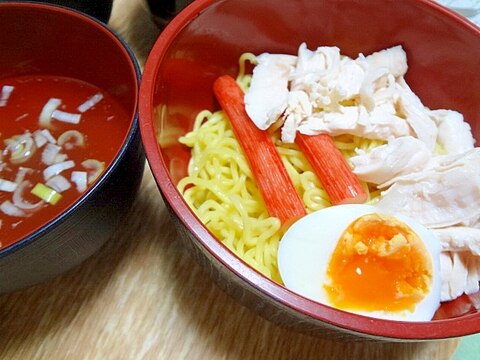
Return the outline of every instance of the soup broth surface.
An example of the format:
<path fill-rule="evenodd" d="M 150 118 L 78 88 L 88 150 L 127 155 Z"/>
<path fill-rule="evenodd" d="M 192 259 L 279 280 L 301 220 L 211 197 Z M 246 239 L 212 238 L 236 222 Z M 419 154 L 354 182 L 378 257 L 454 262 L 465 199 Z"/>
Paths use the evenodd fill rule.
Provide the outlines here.
<path fill-rule="evenodd" d="M 0 84 L 2 95 L 0 103 L 0 178 L 13 187 L 17 186 L 15 191 L 0 191 L 0 247 L 6 247 L 20 239 L 60 214 L 73 204 L 95 181 L 113 159 L 126 136 L 129 119 L 127 111 L 119 104 L 115 98 L 96 86 L 76 79 L 47 75 L 35 75 L 1 79 Z M 68 162 L 70 167 L 54 174 L 62 176 L 70 185 L 69 189 L 53 192 L 53 198 L 43 199 L 31 192 L 37 184 L 45 185 L 48 181 L 44 172 L 46 168 L 60 162 Z M 38 119 L 50 99 L 58 99 L 57 113 L 73 114 L 73 122 L 58 120 L 52 113 L 47 123 L 43 123 Z M 72 177 L 72 172 L 79 172 L 80 178 L 89 177 L 86 190 L 79 187 Z M 48 160 L 45 151 L 47 144 L 58 150 L 58 156 Z M 18 142 L 19 137 L 35 139 L 33 148 L 27 152 L 24 147 L 27 142 Z M 14 208 L 20 210 L 16 215 L 11 216 L 12 205 L 8 205 L 5 212 L 5 202 L 13 204 Z M 17 207 L 19 197 L 26 208 Z M 41 136 L 45 134 L 48 139 L 46 144 L 40 145 L 46 139 Z M 43 140 L 37 144 L 38 139 Z"/>

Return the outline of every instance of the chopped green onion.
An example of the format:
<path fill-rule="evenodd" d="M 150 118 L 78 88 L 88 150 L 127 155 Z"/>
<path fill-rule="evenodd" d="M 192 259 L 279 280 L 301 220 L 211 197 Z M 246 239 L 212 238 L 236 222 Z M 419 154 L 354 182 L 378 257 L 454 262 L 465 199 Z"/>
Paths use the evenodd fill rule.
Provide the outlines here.
<path fill-rule="evenodd" d="M 55 205 L 62 197 L 62 195 L 45 185 L 41 183 L 37 183 L 31 191 L 32 194 L 53 205 Z"/>

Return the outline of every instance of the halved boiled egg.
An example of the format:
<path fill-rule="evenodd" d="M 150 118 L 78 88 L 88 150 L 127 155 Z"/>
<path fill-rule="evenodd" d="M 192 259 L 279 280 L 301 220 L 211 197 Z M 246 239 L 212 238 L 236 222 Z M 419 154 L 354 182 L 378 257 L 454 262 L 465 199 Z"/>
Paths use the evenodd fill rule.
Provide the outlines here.
<path fill-rule="evenodd" d="M 278 264 L 281 277 L 286 287 L 294 292 L 321 303 L 343 310 L 369 316 L 393 320 L 422 321 L 431 320 L 440 303 L 441 280 L 440 275 L 440 243 L 430 231 L 412 219 L 402 216 L 393 216 L 382 212 L 374 206 L 353 204 L 333 206 L 310 214 L 295 222 L 287 231 L 281 240 L 278 252 Z"/>

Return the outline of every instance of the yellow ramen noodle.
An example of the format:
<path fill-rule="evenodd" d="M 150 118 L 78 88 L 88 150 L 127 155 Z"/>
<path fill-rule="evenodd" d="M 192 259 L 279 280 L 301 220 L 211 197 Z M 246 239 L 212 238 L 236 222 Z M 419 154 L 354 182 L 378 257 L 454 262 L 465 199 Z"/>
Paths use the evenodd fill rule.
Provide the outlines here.
<path fill-rule="evenodd" d="M 211 232 L 234 253 L 258 271 L 275 281 L 282 283 L 277 266 L 277 251 L 281 235 L 279 219 L 269 216 L 265 205 L 253 178 L 249 165 L 223 111 L 214 112 L 202 111 L 197 116 L 192 131 L 180 138 L 180 142 L 191 148 L 191 157 L 187 176 L 178 183 L 178 188 L 191 208 Z M 272 135 L 283 162 L 308 212 L 331 206 L 329 199 L 307 160 L 295 144 L 287 144 L 280 142 L 278 134 Z M 350 136 L 335 137 L 335 143 L 347 159 L 354 155 L 356 147 L 367 151 L 382 143 Z M 253 61 L 253 55 L 245 54 L 240 59 L 240 69 L 237 81 L 244 90 L 248 88 L 250 76 L 244 75 L 245 61 Z M 379 195 L 376 193 L 370 193 L 365 185 L 371 201 Z"/>

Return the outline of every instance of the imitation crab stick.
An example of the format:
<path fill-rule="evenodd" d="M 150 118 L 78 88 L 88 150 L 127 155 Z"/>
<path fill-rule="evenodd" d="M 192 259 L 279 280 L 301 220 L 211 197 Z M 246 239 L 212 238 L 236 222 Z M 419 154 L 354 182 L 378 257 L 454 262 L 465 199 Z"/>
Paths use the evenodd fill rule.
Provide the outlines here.
<path fill-rule="evenodd" d="M 239 142 L 250 165 L 253 174 L 270 216 L 279 218 L 282 224 L 287 226 L 293 221 L 306 214 L 305 208 L 288 174 L 268 132 L 257 128 L 248 116 L 245 110 L 244 94 L 232 76 L 224 75 L 215 80 L 213 88 L 215 95 L 222 108 L 228 117 L 236 137 Z"/>
<path fill-rule="evenodd" d="M 306 157 L 330 198 L 333 205 L 349 203 L 364 203 L 367 199 L 367 194 L 356 176 L 351 170 L 343 156 L 335 145 L 331 136 L 327 134 L 307 135 L 297 133 L 295 140 Z"/>

